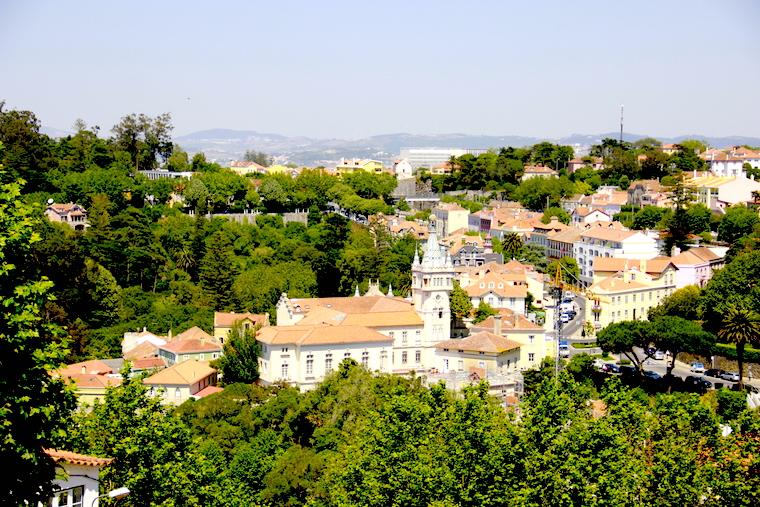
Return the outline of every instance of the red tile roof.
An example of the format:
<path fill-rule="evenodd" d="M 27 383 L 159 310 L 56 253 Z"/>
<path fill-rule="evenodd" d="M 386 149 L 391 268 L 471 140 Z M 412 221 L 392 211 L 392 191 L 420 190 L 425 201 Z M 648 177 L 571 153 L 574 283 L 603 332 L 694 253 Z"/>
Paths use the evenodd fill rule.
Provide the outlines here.
<path fill-rule="evenodd" d="M 224 389 L 213 385 L 209 385 L 196 393 L 193 396 L 197 398 L 203 398 L 212 394 L 218 393 L 223 391 Z"/>
<path fill-rule="evenodd" d="M 71 464 L 83 466 L 100 467 L 105 466 L 113 462 L 113 458 L 104 458 L 93 456 L 80 454 L 72 452 L 52 449 L 46 449 L 43 451 L 57 463 L 63 461 Z"/>

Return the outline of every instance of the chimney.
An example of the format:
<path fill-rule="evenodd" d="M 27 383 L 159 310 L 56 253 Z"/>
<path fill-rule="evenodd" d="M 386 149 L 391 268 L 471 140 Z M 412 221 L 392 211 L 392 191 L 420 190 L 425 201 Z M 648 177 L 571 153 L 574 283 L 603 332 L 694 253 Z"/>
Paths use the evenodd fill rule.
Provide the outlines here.
<path fill-rule="evenodd" d="M 502 336 L 502 316 L 501 314 L 497 314 L 493 316 L 494 322 L 494 328 L 493 333 L 498 336 Z"/>
<path fill-rule="evenodd" d="M 146 332 L 147 330 L 146 326 L 143 326 L 143 332 Z"/>
<path fill-rule="evenodd" d="M 671 253 L 671 257 L 674 257 L 680 254 L 681 252 L 680 248 L 676 246 L 673 246 Z"/>
<path fill-rule="evenodd" d="M 167 342 L 172 341 L 173 336 L 171 327 L 168 332 L 167 338 Z"/>
<path fill-rule="evenodd" d="M 81 370 L 82 375 L 87 373 L 86 365 L 82 365 Z"/>

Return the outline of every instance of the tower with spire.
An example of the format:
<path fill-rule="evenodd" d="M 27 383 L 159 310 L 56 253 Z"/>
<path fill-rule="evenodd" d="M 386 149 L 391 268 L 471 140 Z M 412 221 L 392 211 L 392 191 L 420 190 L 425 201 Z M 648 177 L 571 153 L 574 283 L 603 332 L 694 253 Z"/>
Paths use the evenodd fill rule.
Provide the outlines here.
<path fill-rule="evenodd" d="M 429 236 L 425 244 L 422 259 L 420 259 L 416 251 L 412 266 L 412 282 L 411 289 L 414 308 L 424 322 L 423 337 L 423 346 L 433 354 L 432 346 L 438 342 L 450 339 L 450 303 L 449 296 L 453 288 L 453 282 L 455 274 L 451 257 L 446 249 L 439 244 L 435 230 L 431 228 Z"/>

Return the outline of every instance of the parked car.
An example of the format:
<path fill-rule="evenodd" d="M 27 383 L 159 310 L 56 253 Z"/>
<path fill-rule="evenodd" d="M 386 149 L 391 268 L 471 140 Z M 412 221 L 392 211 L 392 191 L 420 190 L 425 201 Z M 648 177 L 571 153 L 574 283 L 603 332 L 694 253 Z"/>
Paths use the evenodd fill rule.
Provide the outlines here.
<path fill-rule="evenodd" d="M 620 366 L 620 373 L 624 376 L 635 376 L 637 373 L 637 368 L 633 366 L 627 365 L 623 365 L 625 366 Z"/>
<path fill-rule="evenodd" d="M 707 380 L 702 377 L 696 376 L 687 376 L 684 380 L 686 384 L 690 386 L 695 388 L 698 392 L 705 392 L 713 387 L 713 383 Z"/>
<path fill-rule="evenodd" d="M 644 378 L 651 380 L 658 380 L 662 378 L 663 377 L 659 374 L 653 371 L 646 370 L 642 374 Z"/>
<path fill-rule="evenodd" d="M 720 378 L 725 380 L 737 382 L 739 381 L 739 374 L 736 372 L 723 372 L 720 376 Z"/>
<path fill-rule="evenodd" d="M 612 374 L 620 374 L 621 372 L 620 368 L 618 365 L 611 363 L 605 363 L 601 368 L 604 372 Z"/>
<path fill-rule="evenodd" d="M 705 376 L 713 377 L 716 378 L 720 378 L 722 373 L 723 373 L 723 370 L 714 368 L 710 368 L 712 369 L 707 369 L 704 373 Z"/>
<path fill-rule="evenodd" d="M 664 351 L 658 350 L 656 350 L 653 356 L 655 360 L 662 360 L 665 358 L 665 354 Z"/>
<path fill-rule="evenodd" d="M 693 362 L 695 363 L 691 363 L 690 370 L 695 373 L 703 373 L 705 372 L 705 368 L 703 363 L 699 362 Z"/>
<path fill-rule="evenodd" d="M 568 314 L 566 313 L 562 313 L 560 316 L 560 321 L 563 323 L 567 323 L 571 320 Z"/>

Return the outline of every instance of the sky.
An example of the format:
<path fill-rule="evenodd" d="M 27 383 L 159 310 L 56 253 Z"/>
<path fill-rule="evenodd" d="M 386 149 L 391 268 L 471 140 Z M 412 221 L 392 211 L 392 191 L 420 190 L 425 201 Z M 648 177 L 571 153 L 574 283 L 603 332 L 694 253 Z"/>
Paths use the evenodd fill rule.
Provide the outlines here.
<path fill-rule="evenodd" d="M 760 137 L 760 2 L 751 0 L 527 1 L 294 1 L 96 1 L 0 0 L 0 97 L 8 108 L 32 110 L 46 127 L 70 130 L 78 117 L 107 131 L 128 113 L 172 114 L 176 136 L 212 128 L 251 130 L 294 136 L 355 139 L 386 133 L 514 135 L 559 137 L 575 133 L 594 134 L 619 130 L 620 105 L 625 104 L 625 132 L 663 136 L 698 134 L 714 136 L 742 135 Z"/>

